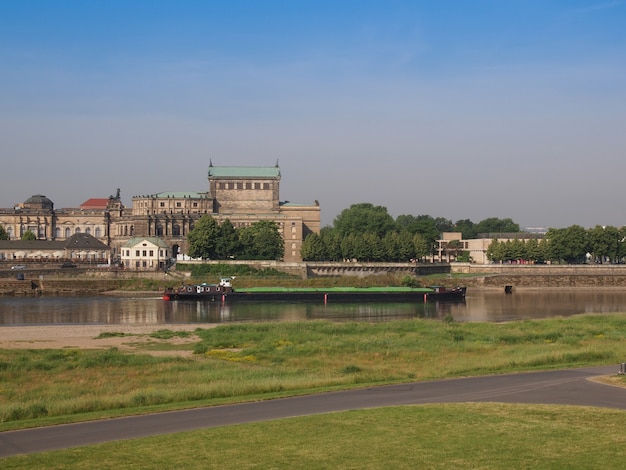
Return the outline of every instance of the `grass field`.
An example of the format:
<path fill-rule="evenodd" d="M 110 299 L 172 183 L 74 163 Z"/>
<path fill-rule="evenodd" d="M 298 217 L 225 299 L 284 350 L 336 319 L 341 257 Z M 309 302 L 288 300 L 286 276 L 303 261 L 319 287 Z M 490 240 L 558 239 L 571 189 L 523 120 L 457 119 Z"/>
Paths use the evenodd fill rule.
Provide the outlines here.
<path fill-rule="evenodd" d="M 131 414 L 268 398 L 387 383 L 601 364 L 617 364 L 626 358 L 626 314 L 602 314 L 495 324 L 415 319 L 372 324 L 359 322 L 337 323 L 322 321 L 224 325 L 206 330 L 196 330 L 193 357 L 159 357 L 116 350 L 0 350 L 0 430 Z M 365 410 L 229 427 L 3 459 L 2 468 L 418 468 L 623 468 L 626 413 L 621 411 L 571 407 L 486 404 L 461 404 Z M 165 338 L 179 334 L 160 331 L 158 336 Z"/>
<path fill-rule="evenodd" d="M 252 400 L 387 383 L 601 364 L 618 364 L 626 357 L 626 314 L 604 314 L 499 324 L 489 323 L 464 323 L 416 319 L 371 324 L 362 322 L 335 323 L 327 321 L 233 324 L 195 331 L 196 344 L 170 347 L 194 348 L 192 357 L 156 357 L 146 354 L 131 354 L 116 350 L 0 350 L 0 430 L 152 411 Z M 167 337 L 167 331 L 159 331 L 159 337 Z"/>
<path fill-rule="evenodd" d="M 219 428 L 110 443 L 68 450 L 5 458 L 0 461 L 3 469 L 63 469 L 74 468 L 109 469 L 415 469 L 623 469 L 626 456 L 626 433 L 624 427 L 626 412 L 592 408 L 555 406 L 495 404 L 451 404 L 396 407 L 328 414 Z"/>

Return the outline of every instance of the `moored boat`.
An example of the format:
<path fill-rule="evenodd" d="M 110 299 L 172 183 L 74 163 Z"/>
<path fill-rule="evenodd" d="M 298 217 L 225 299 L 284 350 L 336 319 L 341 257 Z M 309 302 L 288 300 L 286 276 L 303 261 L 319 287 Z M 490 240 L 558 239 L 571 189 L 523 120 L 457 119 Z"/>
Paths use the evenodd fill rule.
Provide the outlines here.
<path fill-rule="evenodd" d="M 163 294 L 163 300 L 183 300 L 228 301 L 255 301 L 326 302 L 393 302 L 461 301 L 465 299 L 466 287 L 447 288 L 438 286 L 423 288 L 399 287 L 368 287 L 364 288 L 346 287 L 320 288 L 303 288 L 263 287 L 234 290 L 230 278 L 222 278 L 218 284 L 201 284 L 185 285 L 175 288 L 166 288 Z"/>
<path fill-rule="evenodd" d="M 431 286 L 432 292 L 426 293 L 426 300 L 464 300 L 466 295 L 466 287 L 462 286 L 458 286 L 451 288 L 440 286 Z"/>

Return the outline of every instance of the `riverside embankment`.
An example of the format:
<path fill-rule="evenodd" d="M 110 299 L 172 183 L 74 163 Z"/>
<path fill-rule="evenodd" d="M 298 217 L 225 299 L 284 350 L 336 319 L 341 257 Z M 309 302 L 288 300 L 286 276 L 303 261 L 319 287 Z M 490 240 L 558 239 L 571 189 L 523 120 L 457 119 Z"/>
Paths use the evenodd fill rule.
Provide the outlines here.
<path fill-rule="evenodd" d="M 295 263 L 264 262 L 258 267 L 270 267 L 300 276 L 304 285 L 312 279 L 329 278 L 335 285 L 338 277 L 357 277 L 362 278 L 382 276 L 414 276 L 423 285 L 465 285 L 471 288 L 503 288 L 509 286 L 520 288 L 626 288 L 626 265 L 477 265 L 462 263 L 438 265 L 416 265 L 411 263 Z M 18 273 L 10 270 L 0 270 L 0 295 L 91 295 L 119 290 L 136 290 L 160 292 L 164 286 L 178 284 L 187 277 L 189 273 L 179 272 L 140 272 L 96 269 L 50 270 L 30 268 Z M 17 274 L 23 274 L 24 279 L 17 280 Z M 302 276 L 294 273 L 307 273 Z"/>

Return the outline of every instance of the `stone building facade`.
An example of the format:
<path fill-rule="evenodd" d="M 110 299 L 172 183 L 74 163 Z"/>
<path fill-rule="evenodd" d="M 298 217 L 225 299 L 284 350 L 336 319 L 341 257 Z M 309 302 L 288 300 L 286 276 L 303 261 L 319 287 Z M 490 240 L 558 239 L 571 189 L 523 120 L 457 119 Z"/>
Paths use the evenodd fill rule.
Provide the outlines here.
<path fill-rule="evenodd" d="M 88 233 L 112 248 L 112 256 L 119 257 L 122 248 L 132 237 L 156 237 L 161 239 L 169 246 L 172 256 L 187 253 L 187 235 L 198 219 L 204 215 L 211 215 L 219 223 L 228 218 L 236 228 L 250 225 L 261 220 L 269 220 L 277 223 L 285 243 L 285 262 L 301 261 L 300 251 L 303 239 L 310 233 L 320 231 L 320 207 L 316 200 L 314 204 L 297 204 L 279 200 L 280 170 L 278 165 L 267 167 L 214 166 L 210 163 L 208 171 L 208 192 L 164 192 L 146 195 L 133 196 L 131 208 L 127 208 L 121 203 L 120 191 L 108 198 L 90 199 L 77 208 L 69 209 L 55 209 L 51 200 L 42 195 L 33 196 L 23 203 L 9 209 L 0 209 L 0 223 L 12 239 L 19 239 L 29 229 L 38 239 L 51 240 L 64 240 L 76 233 Z"/>

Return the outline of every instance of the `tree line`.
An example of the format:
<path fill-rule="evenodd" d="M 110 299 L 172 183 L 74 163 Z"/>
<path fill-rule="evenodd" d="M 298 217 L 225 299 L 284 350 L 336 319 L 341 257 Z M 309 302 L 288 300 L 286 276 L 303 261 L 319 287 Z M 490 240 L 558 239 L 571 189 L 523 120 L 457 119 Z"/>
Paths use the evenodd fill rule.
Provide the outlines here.
<path fill-rule="evenodd" d="M 488 259 L 495 262 L 515 262 L 520 261 L 566 263 L 570 264 L 591 262 L 596 263 L 621 263 L 626 256 L 626 227 L 619 228 L 612 226 L 602 226 L 598 225 L 591 229 L 586 229 L 578 225 L 574 225 L 566 228 L 556 229 L 552 228 L 548 230 L 543 239 L 515 240 L 501 241 L 493 240 L 489 246 L 487 253 Z"/>
<path fill-rule="evenodd" d="M 303 242 L 301 254 L 304 261 L 336 261 L 356 259 L 363 261 L 405 262 L 411 260 L 421 260 L 432 255 L 436 249 L 438 240 L 442 232 L 461 232 L 463 239 L 475 238 L 480 233 L 520 232 L 519 225 L 509 219 L 488 218 L 476 224 L 468 219 L 460 220 L 454 223 L 449 219 L 433 217 L 429 215 L 401 215 L 394 219 L 388 212 L 387 208 L 369 203 L 355 204 L 344 210 L 334 219 L 333 225 L 322 229 L 319 234 L 313 233 L 307 236 Z M 464 253 L 459 252 L 456 259 L 464 259 Z"/>

